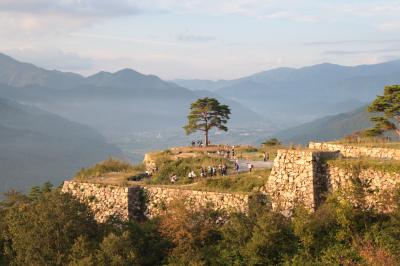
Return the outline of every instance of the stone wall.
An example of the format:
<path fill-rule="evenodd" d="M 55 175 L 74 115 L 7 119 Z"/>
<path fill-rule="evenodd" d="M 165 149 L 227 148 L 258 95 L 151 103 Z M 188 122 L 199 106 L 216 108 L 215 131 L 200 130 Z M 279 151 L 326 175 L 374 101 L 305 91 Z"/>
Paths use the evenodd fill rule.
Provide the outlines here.
<path fill-rule="evenodd" d="M 312 150 L 279 150 L 270 176 L 266 185 L 265 190 L 271 197 L 272 205 L 274 209 L 280 211 L 286 215 L 290 215 L 293 208 L 296 204 L 301 204 L 311 211 L 315 210 L 322 203 L 327 192 L 334 192 L 340 190 L 345 192 L 351 188 L 355 179 L 359 180 L 364 188 L 367 206 L 384 212 L 393 209 L 394 198 L 396 189 L 400 187 L 400 173 L 380 171 L 370 168 L 362 168 L 340 167 L 326 160 L 340 157 L 342 151 L 338 151 L 336 146 L 332 151 Z"/>
<path fill-rule="evenodd" d="M 237 212 L 247 213 L 249 206 L 249 197 L 247 194 L 214 192 L 179 189 L 160 187 L 144 187 L 148 201 L 146 214 L 150 217 L 156 216 L 163 212 L 172 201 L 177 200 L 183 200 L 187 207 L 197 209 L 209 207 L 213 209 L 230 213 Z"/>
<path fill-rule="evenodd" d="M 278 150 L 277 155 L 274 161 L 273 169 L 266 185 L 266 191 L 271 198 L 273 208 L 280 211 L 288 216 L 296 203 L 301 203 L 310 210 L 315 210 L 320 204 L 322 200 L 322 194 L 328 190 L 325 176 L 321 167 L 323 159 L 334 158 L 339 154 L 336 152 L 330 152 L 306 150 Z"/>
<path fill-rule="evenodd" d="M 364 169 L 356 170 L 348 168 L 344 168 L 328 164 L 327 171 L 328 191 L 335 191 L 340 190 L 345 191 L 352 187 L 353 179 L 358 178 L 363 186 L 365 185 L 364 189 L 366 197 L 367 206 L 377 209 L 384 212 L 392 210 L 394 206 L 395 194 L 395 190 L 400 186 L 400 173 L 379 171 L 372 169 Z"/>
<path fill-rule="evenodd" d="M 182 200 L 187 207 L 197 209 L 207 207 L 228 213 L 239 212 L 247 213 L 249 208 L 249 194 L 198 191 L 166 187 L 148 186 L 144 186 L 122 187 L 102 184 L 84 183 L 73 181 L 65 181 L 63 186 L 62 191 L 66 193 L 70 193 L 83 202 L 87 203 L 94 213 L 97 221 L 104 222 L 110 217 L 114 217 L 121 220 L 135 219 L 139 219 L 145 216 L 149 217 L 153 217 L 162 213 L 173 200 Z"/>
<path fill-rule="evenodd" d="M 70 193 L 81 201 L 87 203 L 88 205 L 94 213 L 96 220 L 100 222 L 104 222 L 109 218 L 113 217 L 122 220 L 128 220 L 138 214 L 140 206 L 138 203 L 138 197 L 140 194 L 137 188 L 133 187 L 124 187 L 109 185 L 77 182 L 73 181 L 64 181 L 62 192 L 66 193 Z"/>
<path fill-rule="evenodd" d="M 385 159 L 400 160 L 400 149 L 378 148 L 354 146 L 342 144 L 325 143 L 321 143 L 309 142 L 309 149 L 329 151 L 340 151 L 341 155 L 345 157 L 368 157 L 380 159 Z"/>

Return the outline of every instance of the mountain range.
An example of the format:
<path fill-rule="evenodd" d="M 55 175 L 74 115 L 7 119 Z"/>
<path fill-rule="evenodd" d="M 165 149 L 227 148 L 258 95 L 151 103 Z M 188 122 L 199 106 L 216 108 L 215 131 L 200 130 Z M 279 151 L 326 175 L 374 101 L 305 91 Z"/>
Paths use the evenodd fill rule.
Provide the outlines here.
<path fill-rule="evenodd" d="M 235 100 L 246 106 L 251 106 L 253 110 L 275 121 L 285 122 L 289 125 L 296 125 L 325 116 L 349 111 L 366 104 L 382 92 L 385 85 L 400 83 L 400 60 L 397 60 L 378 64 L 353 66 L 344 66 L 326 63 L 300 68 L 278 68 L 262 72 L 249 76 L 233 80 L 208 81 L 204 80 L 175 80 L 176 83 L 196 90 L 208 88 L 212 88 L 214 92 L 226 98 Z"/>

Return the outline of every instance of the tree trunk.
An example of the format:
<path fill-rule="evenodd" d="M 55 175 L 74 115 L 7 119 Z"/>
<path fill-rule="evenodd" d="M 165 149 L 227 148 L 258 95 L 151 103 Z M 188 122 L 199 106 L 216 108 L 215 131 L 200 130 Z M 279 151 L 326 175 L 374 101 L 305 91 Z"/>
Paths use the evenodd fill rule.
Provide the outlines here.
<path fill-rule="evenodd" d="M 205 133 L 205 147 L 207 147 L 209 142 L 208 140 L 209 140 L 208 134 L 208 130 L 206 130 Z"/>

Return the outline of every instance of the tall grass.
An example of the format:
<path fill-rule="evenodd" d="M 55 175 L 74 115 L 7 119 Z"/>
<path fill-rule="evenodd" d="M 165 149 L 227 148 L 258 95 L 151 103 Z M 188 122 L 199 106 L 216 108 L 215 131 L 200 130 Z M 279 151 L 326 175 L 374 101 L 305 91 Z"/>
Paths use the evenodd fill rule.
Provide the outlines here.
<path fill-rule="evenodd" d="M 122 172 L 124 173 L 136 171 L 139 169 L 137 168 L 143 168 L 140 166 L 134 166 L 129 163 L 122 160 L 117 159 L 113 158 L 108 158 L 108 159 L 87 168 L 83 168 L 78 171 L 75 176 L 75 179 L 80 180 L 84 180 L 92 178 L 98 177 L 105 174 L 115 172 Z"/>

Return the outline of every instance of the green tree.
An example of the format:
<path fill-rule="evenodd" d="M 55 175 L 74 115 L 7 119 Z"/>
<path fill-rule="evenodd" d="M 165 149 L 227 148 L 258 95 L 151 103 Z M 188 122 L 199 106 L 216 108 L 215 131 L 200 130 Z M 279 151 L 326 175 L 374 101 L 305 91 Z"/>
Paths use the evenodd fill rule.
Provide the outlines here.
<path fill-rule="evenodd" d="M 68 257 L 68 252 L 75 243 L 75 240 L 80 236 L 90 239 L 95 239 L 100 234 L 92 213 L 88 210 L 87 206 L 81 203 L 68 194 L 61 194 L 58 190 L 44 194 L 30 203 L 16 203 L 7 210 L 5 220 L 6 226 L 5 230 L 6 238 L 10 244 L 9 253 L 12 265 L 64 265 Z"/>
<path fill-rule="evenodd" d="M 188 118 L 188 124 L 183 127 L 188 135 L 197 131 L 201 131 L 204 132 L 205 140 L 205 145 L 208 146 L 209 140 L 209 132 L 212 128 L 216 128 L 223 131 L 227 131 L 229 129 L 225 126 L 230 117 L 230 108 L 226 105 L 220 104 L 217 99 L 207 97 L 205 98 L 199 99 L 191 104 L 190 111 Z"/>
<path fill-rule="evenodd" d="M 375 116 L 370 119 L 375 123 L 375 127 L 366 131 L 371 136 L 375 136 L 380 135 L 386 131 L 395 131 L 400 137 L 400 130 L 399 126 L 400 122 L 400 85 L 392 85 L 390 86 L 385 86 L 383 96 L 378 96 L 371 104 L 368 108 L 368 111 L 371 112 L 383 113 L 383 116 Z"/>

